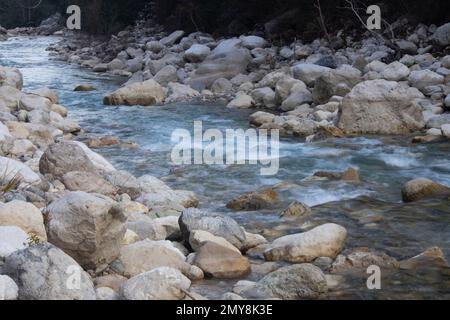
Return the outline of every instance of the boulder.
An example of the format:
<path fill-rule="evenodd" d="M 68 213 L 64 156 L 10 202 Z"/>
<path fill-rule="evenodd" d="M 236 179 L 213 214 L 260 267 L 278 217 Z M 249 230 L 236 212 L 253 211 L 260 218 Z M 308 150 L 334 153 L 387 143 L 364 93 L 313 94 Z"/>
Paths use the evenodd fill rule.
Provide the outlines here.
<path fill-rule="evenodd" d="M 179 42 L 183 36 L 184 36 L 185 32 L 181 30 L 178 30 L 171 33 L 171 34 L 161 39 L 160 42 L 163 45 L 168 47 L 173 45 Z"/>
<path fill-rule="evenodd" d="M 395 61 L 387 65 L 381 73 L 381 77 L 389 81 L 399 81 L 404 79 L 407 78 L 410 73 L 410 71 L 408 67 L 401 63 L 397 61 Z"/>
<path fill-rule="evenodd" d="M 137 211 L 133 212 L 128 212 L 127 217 L 128 217 L 127 224 L 127 228 L 131 230 L 137 234 L 139 240 L 147 239 L 154 240 L 165 240 L 167 236 L 166 230 L 163 226 L 158 223 L 147 214 Z M 122 208 L 124 203 L 121 203 Z M 144 208 L 148 211 L 146 207 Z"/>
<path fill-rule="evenodd" d="M 411 270 L 421 268 L 430 268 L 430 266 L 435 267 L 441 267 L 448 268 L 449 265 L 444 253 L 439 247 L 433 247 L 425 249 L 425 251 L 415 256 L 405 260 L 400 261 L 400 269 Z"/>
<path fill-rule="evenodd" d="M 16 160 L 10 158 L 4 157 L 0 157 L 0 175 L 4 181 L 10 181 L 17 178 L 17 181 L 26 185 L 37 185 L 41 183 L 41 178 L 32 170 L 25 164 Z"/>
<path fill-rule="evenodd" d="M 79 146 L 84 152 L 88 158 L 93 164 L 96 168 L 96 169 L 101 171 L 103 173 L 112 172 L 110 171 L 115 171 L 115 169 L 104 157 L 97 153 L 93 151 L 83 143 L 78 141 L 73 141 L 71 142 Z"/>
<path fill-rule="evenodd" d="M 435 197 L 440 198 L 444 198 L 450 196 L 450 188 L 426 178 L 418 178 L 407 182 L 402 189 L 402 198 L 404 202 L 411 202 L 420 200 L 426 198 L 431 198 Z"/>
<path fill-rule="evenodd" d="M 264 38 L 257 36 L 251 35 L 249 36 L 241 36 L 240 38 L 242 41 L 242 46 L 246 48 L 251 50 L 257 48 L 262 48 L 266 46 L 267 42 Z"/>
<path fill-rule="evenodd" d="M 38 110 L 46 112 L 49 112 L 51 109 L 52 103 L 50 99 L 38 95 L 32 94 L 23 94 L 21 97 L 18 105 L 19 105 L 20 110 L 24 110 L 30 112 L 34 110 Z"/>
<path fill-rule="evenodd" d="M 424 121 L 421 108 L 413 101 L 424 97 L 417 89 L 405 87 L 396 82 L 381 80 L 370 80 L 357 84 L 351 91 L 342 101 L 338 122 L 338 127 L 346 133 L 367 134 L 405 134 L 419 130 L 424 127 Z"/>
<path fill-rule="evenodd" d="M 0 301 L 3 300 L 16 300 L 18 299 L 18 295 L 19 289 L 16 283 L 9 277 L 5 275 L 0 275 Z"/>
<path fill-rule="evenodd" d="M 189 86 L 173 82 L 168 83 L 168 96 L 165 102 L 168 103 L 183 102 L 187 102 L 192 100 L 200 95 L 198 91 L 193 89 Z"/>
<path fill-rule="evenodd" d="M 426 127 L 428 128 L 432 128 L 441 129 L 443 125 L 450 123 L 450 114 L 439 114 L 441 115 L 436 115 L 429 118 L 426 123 Z"/>
<path fill-rule="evenodd" d="M 192 282 L 182 274 L 179 270 L 168 267 L 160 267 L 138 275 L 130 279 L 124 283 L 120 290 L 120 295 L 122 300 L 180 300 L 185 298 L 187 292 Z"/>
<path fill-rule="evenodd" d="M 28 245 L 29 237 L 23 230 L 18 227 L 14 226 L 0 226 L 0 263 L 6 257 L 12 253 L 19 250 L 25 249 Z"/>
<path fill-rule="evenodd" d="M 292 67 L 292 71 L 294 78 L 302 81 L 310 87 L 313 87 L 316 80 L 327 72 L 331 70 L 330 68 L 321 66 L 314 64 L 302 63 L 296 65 Z"/>
<path fill-rule="evenodd" d="M 245 109 L 253 107 L 255 103 L 252 97 L 242 92 L 238 92 L 235 98 L 228 103 L 227 108 L 232 108 Z"/>
<path fill-rule="evenodd" d="M 12 109 L 18 107 L 18 101 L 20 102 L 22 96 L 23 96 L 22 92 L 14 87 L 8 86 L 0 86 L 0 103 L 8 108 Z"/>
<path fill-rule="evenodd" d="M 312 211 L 310 207 L 303 203 L 302 202 L 294 201 L 284 210 L 280 213 L 281 218 L 282 217 L 289 217 L 302 216 L 310 214 Z"/>
<path fill-rule="evenodd" d="M 200 89 L 209 88 L 216 79 L 223 78 L 230 79 L 239 74 L 245 73 L 247 67 L 251 60 L 250 54 L 248 50 L 241 47 L 241 40 L 234 38 L 221 41 L 216 48 L 211 53 L 198 67 L 192 74 L 187 83 L 197 90 Z"/>
<path fill-rule="evenodd" d="M 183 235 L 184 240 L 188 242 L 190 237 L 190 233 L 196 230 L 203 230 L 211 233 L 212 234 L 223 238 L 239 249 L 242 247 L 245 240 L 245 234 L 236 221 L 229 217 L 216 213 L 212 213 L 201 211 L 197 209 L 189 208 L 190 209 L 185 209 L 179 219 L 180 229 Z"/>
<path fill-rule="evenodd" d="M 93 91 L 97 90 L 96 87 L 95 87 L 91 85 L 79 85 L 74 88 L 74 91 L 78 92 L 79 91 L 84 92 L 89 91 Z"/>
<path fill-rule="evenodd" d="M 205 45 L 199 44 L 193 44 L 187 51 L 186 49 L 184 56 L 187 61 L 195 63 L 202 62 L 209 55 L 211 51 L 209 47 Z"/>
<path fill-rule="evenodd" d="M 166 97 L 166 93 L 163 87 L 153 79 L 152 79 L 139 83 L 133 83 L 127 86 L 121 88 L 112 93 L 104 98 L 104 105 L 135 105 L 150 106 L 156 104 L 162 103 Z"/>
<path fill-rule="evenodd" d="M 105 301 L 118 300 L 119 298 L 118 294 L 113 290 L 111 288 L 105 287 L 99 287 L 95 289 L 96 293 L 96 300 Z"/>
<path fill-rule="evenodd" d="M 23 86 L 23 78 L 21 73 L 18 68 L 13 68 L 0 66 L 0 87 L 7 86 L 8 86 L 21 90 Z"/>
<path fill-rule="evenodd" d="M 3 273 L 13 279 L 19 288 L 19 299 L 24 300 L 96 300 L 94 286 L 88 274 L 82 270 L 75 260 L 56 247 L 49 243 L 43 243 L 34 245 L 22 250 L 14 252 L 5 259 L 5 263 L 3 267 Z"/>
<path fill-rule="evenodd" d="M 100 175 L 96 173 L 83 171 L 73 171 L 63 174 L 62 181 L 68 191 L 83 191 L 89 193 L 97 193 L 102 194 L 108 196 L 112 196 L 116 194 L 117 190 L 110 182 L 106 180 Z"/>
<path fill-rule="evenodd" d="M 154 241 L 146 239 L 135 243 L 123 246 L 120 251 L 120 255 L 116 261 L 112 264 L 112 268 L 121 275 L 128 277 L 132 277 L 159 267 L 168 267 L 180 270 L 184 275 L 191 276 L 191 266 L 185 261 L 185 257 L 178 249 L 174 247 L 170 241 Z"/>
<path fill-rule="evenodd" d="M 272 189 L 268 188 L 269 189 L 263 189 L 258 191 L 246 193 L 234 199 L 227 203 L 227 208 L 235 210 L 244 211 L 257 210 L 265 208 L 272 206 L 278 202 L 279 200 L 277 192 Z"/>
<path fill-rule="evenodd" d="M 190 233 L 189 242 L 189 244 L 194 251 L 198 251 L 203 245 L 206 242 L 211 242 L 236 252 L 236 253 L 241 254 L 241 252 L 234 246 L 225 239 L 221 237 L 216 236 L 206 231 L 202 230 L 195 230 Z"/>
<path fill-rule="evenodd" d="M 178 80 L 177 70 L 174 66 L 170 65 L 164 67 L 160 70 L 154 75 L 153 80 L 160 84 L 160 85 L 165 86 L 170 82 L 177 82 Z"/>
<path fill-rule="evenodd" d="M 326 278 L 321 269 L 311 264 L 303 263 L 305 264 L 296 264 L 284 267 L 270 273 L 263 278 L 254 285 L 244 290 L 241 294 L 244 298 L 251 299 L 278 299 L 287 300 L 310 299 L 315 299 L 325 294 L 328 290 Z"/>
<path fill-rule="evenodd" d="M 355 85 L 361 81 L 361 73 L 359 70 L 348 65 L 343 65 L 337 69 L 328 71 L 323 74 L 315 80 L 314 88 L 312 93 L 315 103 L 320 104 L 327 103 L 331 97 L 336 96 L 345 96 Z"/>
<path fill-rule="evenodd" d="M 14 200 L 7 203 L 0 203 L 0 226 L 16 226 L 20 228 L 26 232 L 31 236 L 36 236 L 45 241 L 47 240 L 47 236 L 44 224 L 43 216 L 40 210 L 30 203 L 18 200 Z"/>
<path fill-rule="evenodd" d="M 246 275 L 250 273 L 251 269 L 248 259 L 242 256 L 241 253 L 229 248 L 229 246 L 224 246 L 214 242 L 206 241 L 198 248 L 194 259 L 193 264 L 199 267 L 207 276 L 211 276 L 215 278 L 238 278 Z"/>
<path fill-rule="evenodd" d="M 450 138 L 450 124 L 446 124 L 441 126 L 442 134 L 448 138 Z"/>
<path fill-rule="evenodd" d="M 70 192 L 65 196 L 51 203 L 47 208 L 47 228 L 49 241 L 63 250 L 75 259 L 85 268 L 95 268 L 103 264 L 111 262 L 119 256 L 121 243 L 126 231 L 126 218 L 117 203 L 109 198 L 98 194 L 90 194 L 80 191 L 75 192 Z"/>
<path fill-rule="evenodd" d="M 222 78 L 218 78 L 212 83 L 211 87 L 211 91 L 216 94 L 219 94 L 229 92 L 232 90 L 233 86 L 229 79 Z"/>
<path fill-rule="evenodd" d="M 427 70 L 412 71 L 409 76 L 408 79 L 410 86 L 414 87 L 422 91 L 426 88 L 425 87 L 442 84 L 444 81 L 444 77 L 430 70 L 426 69 Z"/>
<path fill-rule="evenodd" d="M 314 228 L 306 232 L 284 236 L 280 238 L 275 239 L 264 252 L 265 258 L 270 261 L 282 260 L 296 263 L 303 262 L 310 262 L 319 257 L 329 257 L 333 259 L 341 252 L 344 247 L 345 241 L 347 236 L 347 232 L 345 228 L 339 225 L 331 223 L 327 223 Z"/>
<path fill-rule="evenodd" d="M 117 170 L 118 171 L 111 171 L 107 172 L 104 176 L 114 187 L 118 189 L 118 194 L 128 194 L 132 199 L 136 199 L 141 193 L 141 186 L 137 178 L 125 171 L 121 171 Z"/>
<path fill-rule="evenodd" d="M 98 169 L 86 154 L 82 147 L 77 143 L 69 141 L 65 141 L 53 144 L 49 146 L 42 156 L 39 163 L 39 171 L 43 174 L 49 174 L 55 177 L 61 178 L 67 173 L 74 171 L 79 171 L 95 173 L 99 170 Z"/>
<path fill-rule="evenodd" d="M 260 107 L 272 109 L 276 108 L 275 92 L 269 87 L 264 87 L 262 88 L 258 88 L 254 90 L 251 92 L 251 96 L 253 100 L 255 105 L 258 107 Z"/>
<path fill-rule="evenodd" d="M 442 46 L 446 46 L 450 44 L 450 22 L 449 22 L 437 28 L 433 35 L 433 37 L 438 44 Z"/>
<path fill-rule="evenodd" d="M 354 250 L 345 256 L 339 255 L 333 263 L 330 268 L 330 272 L 335 273 L 341 273 L 350 271 L 354 272 L 359 270 L 360 271 L 366 273 L 368 267 L 372 265 L 376 265 L 384 270 L 394 270 L 399 268 L 399 262 L 394 258 L 390 256 L 383 252 L 367 249 L 369 248 L 359 248 Z"/>

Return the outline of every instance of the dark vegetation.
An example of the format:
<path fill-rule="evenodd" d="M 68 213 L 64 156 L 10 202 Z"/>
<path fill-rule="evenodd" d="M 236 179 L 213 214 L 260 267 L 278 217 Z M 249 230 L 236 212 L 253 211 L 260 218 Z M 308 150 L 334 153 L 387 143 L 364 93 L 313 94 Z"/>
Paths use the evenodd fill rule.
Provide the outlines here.
<path fill-rule="evenodd" d="M 360 0 L 229 0 L 135 0 L 131 1 L 119 0 L 0 0 L 0 25 L 9 28 L 20 26 L 35 26 L 54 12 L 64 13 L 69 4 L 78 4 L 82 8 L 83 30 L 93 34 L 104 34 L 115 33 L 144 15 L 150 16 L 169 31 L 179 29 L 190 31 L 203 31 L 218 35 L 234 35 L 257 31 L 269 33 L 272 37 L 285 38 L 293 38 L 301 34 L 305 38 L 313 38 L 323 34 L 324 29 L 319 18 L 318 4 L 321 9 L 327 29 L 334 32 L 341 29 L 361 28 L 361 24 L 350 5 L 351 1 L 361 17 L 366 18 L 365 8 L 373 3 L 381 6 L 384 24 L 393 23 L 398 17 L 406 17 L 412 23 L 422 22 L 428 24 L 434 23 L 438 25 L 449 21 L 450 0 L 394 0 L 388 1 Z"/>

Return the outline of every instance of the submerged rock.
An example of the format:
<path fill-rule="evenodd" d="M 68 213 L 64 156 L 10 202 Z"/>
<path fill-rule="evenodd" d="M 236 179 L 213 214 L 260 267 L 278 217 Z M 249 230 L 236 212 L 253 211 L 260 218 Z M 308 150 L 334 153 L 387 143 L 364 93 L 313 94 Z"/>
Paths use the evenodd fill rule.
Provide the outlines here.
<path fill-rule="evenodd" d="M 433 247 L 427 249 L 423 252 L 418 255 L 400 262 L 400 268 L 409 270 L 413 269 L 422 268 L 429 268 L 430 266 L 439 267 L 448 267 L 449 265 L 447 260 L 442 250 L 438 247 Z"/>
<path fill-rule="evenodd" d="M 264 189 L 257 191 L 244 194 L 236 198 L 227 203 L 227 208 L 235 210 L 240 210 L 240 211 L 244 210 L 248 211 L 253 210 L 257 210 L 269 207 L 275 204 L 279 201 L 278 193 L 272 189 Z"/>
<path fill-rule="evenodd" d="M 302 216 L 307 215 L 311 213 L 311 208 L 302 202 L 294 201 L 284 210 L 280 213 L 281 218 L 282 217 L 287 217 Z"/>
<path fill-rule="evenodd" d="M 330 268 L 330 272 L 339 273 L 349 271 L 355 271 L 355 269 L 365 272 L 368 267 L 372 265 L 376 265 L 384 270 L 389 269 L 399 269 L 399 262 L 394 258 L 387 255 L 386 253 L 377 251 L 370 250 L 367 248 L 361 248 L 354 250 L 346 256 L 340 255 L 337 258 L 333 263 Z"/>
<path fill-rule="evenodd" d="M 75 87 L 74 91 L 79 91 L 84 92 L 89 91 L 93 91 L 97 90 L 96 87 L 95 87 L 91 85 L 79 85 Z"/>

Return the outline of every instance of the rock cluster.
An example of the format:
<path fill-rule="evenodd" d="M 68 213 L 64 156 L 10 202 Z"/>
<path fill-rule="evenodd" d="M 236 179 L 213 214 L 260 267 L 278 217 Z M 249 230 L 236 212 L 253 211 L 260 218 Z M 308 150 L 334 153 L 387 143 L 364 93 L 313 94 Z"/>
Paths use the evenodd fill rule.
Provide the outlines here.
<path fill-rule="evenodd" d="M 90 43 L 64 41 L 51 47 L 54 52 L 69 62 L 92 68 L 95 72 L 107 72 L 128 77 L 126 85 L 105 97 L 105 104 L 150 105 L 165 103 L 213 100 L 225 102 L 228 108 L 258 108 L 269 109 L 251 114 L 250 123 L 256 127 L 279 130 L 282 134 L 306 137 L 310 141 L 353 134 L 379 134 L 400 135 L 432 128 L 440 130 L 440 135 L 448 136 L 450 121 L 445 113 L 448 109 L 449 91 L 449 56 L 440 57 L 431 53 L 434 47 L 447 46 L 448 24 L 438 27 L 418 24 L 408 39 L 393 39 L 397 50 L 379 38 L 368 36 L 357 42 L 340 35 L 342 43 L 348 43 L 334 51 L 325 39 L 317 39 L 308 45 L 297 40 L 288 46 L 278 47 L 260 36 L 253 35 L 216 39 L 208 34 L 198 32 L 190 34 L 179 31 L 167 34 L 154 27 L 148 28 L 136 27 L 112 36 L 109 41 Z M 400 53 L 399 61 L 390 59 Z M 397 25 L 405 25 L 402 20 Z"/>

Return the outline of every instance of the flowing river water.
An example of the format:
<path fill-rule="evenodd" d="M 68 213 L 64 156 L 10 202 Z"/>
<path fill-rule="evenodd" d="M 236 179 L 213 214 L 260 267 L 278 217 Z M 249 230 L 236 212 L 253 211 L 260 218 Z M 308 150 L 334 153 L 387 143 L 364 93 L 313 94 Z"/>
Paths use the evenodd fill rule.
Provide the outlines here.
<path fill-rule="evenodd" d="M 139 149 L 114 146 L 97 150 L 119 169 L 127 170 L 136 176 L 150 174 L 160 178 L 173 188 L 195 191 L 200 200 L 200 208 L 222 212 L 234 218 L 249 231 L 261 234 L 270 240 L 282 235 L 303 231 L 321 223 L 334 222 L 342 225 L 348 229 L 346 248 L 367 247 L 381 250 L 400 260 L 416 255 L 429 247 L 439 246 L 450 259 L 450 202 L 446 200 L 427 200 L 411 204 L 402 204 L 400 191 L 402 184 L 413 178 L 426 177 L 450 186 L 450 143 L 423 144 L 413 145 L 408 137 L 364 137 L 307 143 L 298 138 L 282 138 L 280 142 L 280 170 L 275 176 L 262 176 L 257 165 L 193 165 L 175 166 L 170 163 L 170 154 L 175 143 L 171 141 L 172 132 L 179 127 L 193 132 L 193 121 L 202 120 L 204 128 L 227 129 L 249 128 L 248 115 L 255 110 L 230 110 L 220 105 L 170 105 L 150 107 L 103 106 L 102 99 L 105 94 L 118 88 L 125 80 L 96 73 L 52 58 L 46 48 L 60 39 L 52 37 L 32 38 L 20 37 L 0 43 L 0 65 L 18 67 L 24 75 L 24 91 L 46 86 L 57 91 L 60 97 L 60 103 L 69 109 L 69 117 L 76 119 L 87 133 L 100 136 L 114 135 L 125 141 L 137 142 Z M 450 272 L 448 268 L 434 268 L 426 266 L 419 270 L 382 273 L 382 290 L 368 290 L 365 276 L 347 275 L 343 283 L 330 292 L 329 298 L 414 299 L 427 298 L 450 299 Z M 281 191 L 282 203 L 279 209 L 235 213 L 226 209 L 225 204 L 234 197 L 248 191 L 253 191 L 263 186 L 270 186 L 283 182 L 287 183 Z M 319 170 L 343 171 L 349 167 L 357 167 L 360 171 L 362 183 L 356 185 L 339 182 L 302 180 Z M 313 207 L 313 213 L 310 217 L 291 220 L 280 219 L 279 212 L 293 200 L 301 201 Z M 235 281 L 205 280 L 193 286 L 197 291 L 213 298 L 220 297 Z M 72 91 L 77 84 L 88 84 L 96 87 L 97 91 L 80 93 Z M 257 280 L 259 275 L 253 272 L 248 279 Z"/>

